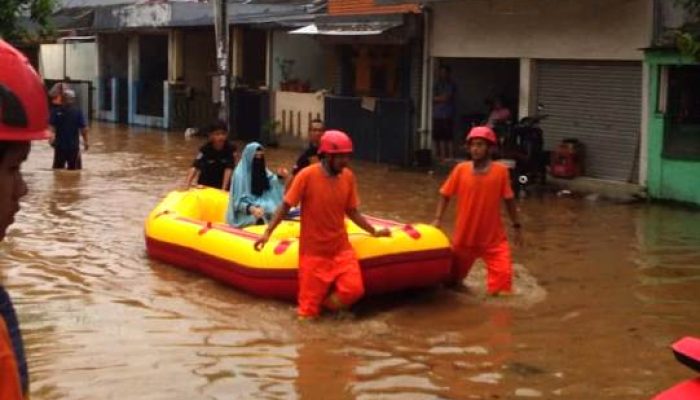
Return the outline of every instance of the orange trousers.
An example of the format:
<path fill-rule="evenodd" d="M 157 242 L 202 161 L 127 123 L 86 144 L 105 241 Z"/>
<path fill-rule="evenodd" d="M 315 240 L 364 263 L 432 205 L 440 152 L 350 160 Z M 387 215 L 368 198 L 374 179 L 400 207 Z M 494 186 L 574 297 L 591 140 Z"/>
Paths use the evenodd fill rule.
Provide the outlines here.
<path fill-rule="evenodd" d="M 3 318 L 0 316 L 0 400 L 20 400 L 23 398 L 18 370 L 10 336 Z"/>
<path fill-rule="evenodd" d="M 299 271 L 298 315 L 302 317 L 315 317 L 319 315 L 322 305 L 332 310 L 336 310 L 348 307 L 353 304 L 364 295 L 364 287 L 360 268 L 354 250 L 350 249 L 341 252 L 333 257 L 326 257 L 307 255 L 300 255 Z"/>
<path fill-rule="evenodd" d="M 487 266 L 487 289 L 490 294 L 511 291 L 512 287 L 512 276 L 513 274 L 511 253 L 507 238 L 495 245 L 484 248 L 454 248 L 454 261 L 452 271 L 452 279 L 456 282 L 460 282 L 467 276 L 477 258 L 480 258 L 484 260 Z"/>

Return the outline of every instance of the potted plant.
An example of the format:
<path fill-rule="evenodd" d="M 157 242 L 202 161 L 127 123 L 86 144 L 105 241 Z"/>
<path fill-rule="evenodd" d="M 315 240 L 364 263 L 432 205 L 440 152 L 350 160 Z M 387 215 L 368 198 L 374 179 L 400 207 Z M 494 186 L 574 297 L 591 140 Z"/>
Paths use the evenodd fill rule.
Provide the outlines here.
<path fill-rule="evenodd" d="M 291 59 L 283 59 L 277 58 L 276 62 L 280 71 L 281 78 L 280 86 L 280 90 L 285 91 L 290 91 L 294 89 L 291 86 L 292 80 L 291 80 L 293 68 L 295 60 Z"/>

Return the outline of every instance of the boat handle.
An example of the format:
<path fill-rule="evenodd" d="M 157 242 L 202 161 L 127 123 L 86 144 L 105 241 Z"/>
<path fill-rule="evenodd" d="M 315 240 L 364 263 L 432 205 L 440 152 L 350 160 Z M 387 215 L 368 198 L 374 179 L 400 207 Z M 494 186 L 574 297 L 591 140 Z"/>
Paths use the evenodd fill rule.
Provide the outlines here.
<path fill-rule="evenodd" d="M 201 228 L 198 233 L 200 236 L 206 233 L 210 230 L 212 229 L 212 222 L 206 222 L 206 225 Z"/>
<path fill-rule="evenodd" d="M 421 233 L 415 229 L 412 225 L 408 224 L 404 225 L 402 229 L 407 235 L 415 240 L 417 240 L 421 238 Z"/>

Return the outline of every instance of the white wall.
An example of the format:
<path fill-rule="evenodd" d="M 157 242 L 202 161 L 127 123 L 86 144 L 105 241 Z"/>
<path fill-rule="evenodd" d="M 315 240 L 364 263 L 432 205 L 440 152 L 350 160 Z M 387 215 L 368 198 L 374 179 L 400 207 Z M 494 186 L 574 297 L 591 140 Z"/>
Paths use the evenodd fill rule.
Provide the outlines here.
<path fill-rule="evenodd" d="M 40 46 L 39 55 L 39 69 L 40 75 L 45 79 L 60 80 L 67 78 L 73 80 L 88 81 L 92 82 L 92 108 L 95 112 L 98 108 L 98 98 L 96 89 L 98 84 L 98 70 L 97 47 L 96 42 L 69 42 L 65 44 L 65 49 L 63 43 L 55 44 L 44 44 Z M 87 95 L 79 92 L 76 87 L 76 93 L 78 97 L 77 101 L 81 104 L 83 109 L 87 113 L 88 97 L 82 98 Z M 64 77 L 64 53 L 66 60 Z"/>
<path fill-rule="evenodd" d="M 291 35 L 284 31 L 273 31 L 272 60 L 272 88 L 278 91 L 280 81 L 282 80 L 281 73 L 277 60 L 292 59 L 295 61 L 292 71 L 292 78 L 299 79 L 303 81 L 309 80 L 313 91 L 330 87 L 330 82 L 326 82 L 326 58 L 324 49 L 318 41 L 312 37 L 305 35 Z"/>
<path fill-rule="evenodd" d="M 85 80 L 96 81 L 97 77 L 97 48 L 95 42 L 69 42 L 65 45 L 66 65 L 66 76 L 74 80 Z M 64 44 L 60 44 L 44 44 L 40 46 L 39 63 L 40 74 L 46 79 L 64 79 Z"/>
<path fill-rule="evenodd" d="M 432 55 L 436 57 L 514 57 L 521 58 L 639 60 L 643 58 L 641 49 L 651 45 L 653 16 L 651 0 L 472 0 L 436 3 L 432 7 L 434 12 L 432 40 Z"/>
<path fill-rule="evenodd" d="M 213 29 L 184 30 L 182 39 L 183 69 L 182 76 L 186 84 L 194 88 L 198 94 L 211 95 L 212 87 L 212 77 L 216 72 L 216 54 L 214 33 Z"/>

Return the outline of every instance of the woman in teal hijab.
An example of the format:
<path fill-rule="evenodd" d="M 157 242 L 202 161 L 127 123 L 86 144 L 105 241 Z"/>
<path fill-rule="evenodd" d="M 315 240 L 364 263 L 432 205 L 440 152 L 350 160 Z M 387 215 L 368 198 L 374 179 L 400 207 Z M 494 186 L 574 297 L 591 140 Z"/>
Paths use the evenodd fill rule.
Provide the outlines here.
<path fill-rule="evenodd" d="M 266 223 L 272 216 L 277 208 L 283 202 L 284 183 L 278 176 L 267 169 L 265 163 L 263 146 L 256 142 L 251 142 L 244 149 L 240 161 L 234 171 L 230 188 L 230 196 L 226 218 L 227 224 L 240 228 L 261 223 Z"/>

